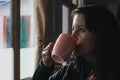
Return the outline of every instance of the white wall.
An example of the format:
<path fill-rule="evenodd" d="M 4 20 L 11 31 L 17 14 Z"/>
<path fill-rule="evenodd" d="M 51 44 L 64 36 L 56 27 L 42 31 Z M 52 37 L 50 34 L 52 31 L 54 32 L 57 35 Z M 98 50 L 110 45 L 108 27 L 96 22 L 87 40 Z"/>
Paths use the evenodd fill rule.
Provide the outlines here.
<path fill-rule="evenodd" d="M 14 70 L 14 66 L 13 63 L 14 65 L 13 61 L 13 59 L 14 61 L 13 56 L 14 58 L 12 48 L 8 48 L 10 49 L 0 49 L 0 80 L 14 80 L 14 74 L 13 76 Z"/>
<path fill-rule="evenodd" d="M 68 33 L 68 8 L 67 7 L 63 5 L 62 8 L 62 32 L 64 33 Z"/>
<path fill-rule="evenodd" d="M 35 63 L 34 65 L 35 61 L 35 55 L 36 51 L 35 53 L 36 49 L 34 48 L 29 48 L 25 49 L 21 49 L 20 52 L 21 52 L 20 57 L 20 78 L 23 79 L 27 77 L 32 77 L 34 72 L 35 66 L 34 67 Z"/>

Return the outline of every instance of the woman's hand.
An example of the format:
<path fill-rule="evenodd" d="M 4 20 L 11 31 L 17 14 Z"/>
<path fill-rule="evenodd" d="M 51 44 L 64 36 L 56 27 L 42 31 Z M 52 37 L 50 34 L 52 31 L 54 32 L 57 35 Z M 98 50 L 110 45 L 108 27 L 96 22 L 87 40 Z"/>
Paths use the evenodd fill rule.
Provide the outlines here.
<path fill-rule="evenodd" d="M 53 66 L 52 65 L 54 62 L 51 57 L 51 53 L 54 45 L 54 43 L 50 43 L 43 49 L 42 56 L 43 64 L 47 67 Z"/>

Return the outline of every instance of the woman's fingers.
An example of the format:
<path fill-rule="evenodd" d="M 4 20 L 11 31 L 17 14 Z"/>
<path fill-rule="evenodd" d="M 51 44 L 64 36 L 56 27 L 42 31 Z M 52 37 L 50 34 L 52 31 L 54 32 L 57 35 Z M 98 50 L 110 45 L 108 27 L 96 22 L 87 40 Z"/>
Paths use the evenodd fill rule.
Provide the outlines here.
<path fill-rule="evenodd" d="M 51 53 L 54 45 L 54 43 L 49 43 L 43 50 L 42 55 L 43 63 L 44 65 L 49 67 L 50 66 L 53 64 L 53 61 L 51 57 Z"/>

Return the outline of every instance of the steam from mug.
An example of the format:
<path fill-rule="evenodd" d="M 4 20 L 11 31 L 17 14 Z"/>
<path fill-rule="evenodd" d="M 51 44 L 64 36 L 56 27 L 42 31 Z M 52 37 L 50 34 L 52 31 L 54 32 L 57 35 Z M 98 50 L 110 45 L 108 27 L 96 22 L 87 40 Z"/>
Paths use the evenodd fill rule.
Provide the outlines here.
<path fill-rule="evenodd" d="M 69 34 L 62 33 L 62 35 L 61 33 L 57 39 L 52 51 L 52 55 L 51 55 L 54 61 L 58 63 L 62 63 L 70 56 L 76 45 L 76 42 L 73 37 Z"/>

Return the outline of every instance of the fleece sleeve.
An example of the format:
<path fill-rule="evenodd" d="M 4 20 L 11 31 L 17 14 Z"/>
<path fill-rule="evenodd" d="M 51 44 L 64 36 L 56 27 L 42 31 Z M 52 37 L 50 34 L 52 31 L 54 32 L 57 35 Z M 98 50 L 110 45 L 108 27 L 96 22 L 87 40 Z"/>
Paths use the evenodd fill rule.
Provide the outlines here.
<path fill-rule="evenodd" d="M 44 66 L 42 61 L 41 61 L 36 70 L 33 76 L 32 80 L 49 80 L 49 77 L 53 74 L 54 66 L 53 64 L 51 67 L 48 67 Z"/>

